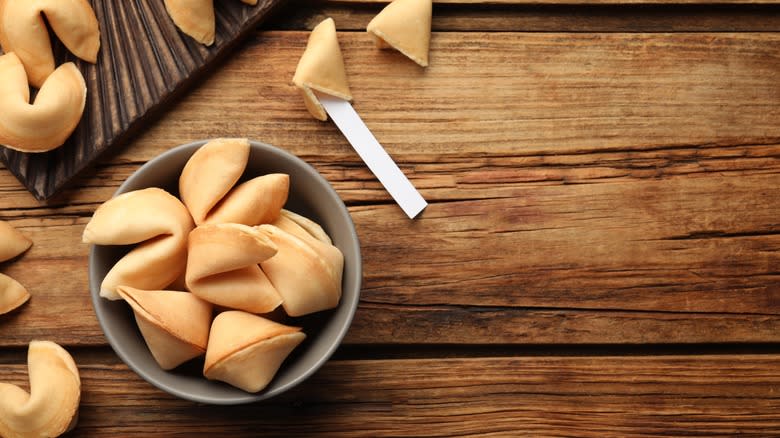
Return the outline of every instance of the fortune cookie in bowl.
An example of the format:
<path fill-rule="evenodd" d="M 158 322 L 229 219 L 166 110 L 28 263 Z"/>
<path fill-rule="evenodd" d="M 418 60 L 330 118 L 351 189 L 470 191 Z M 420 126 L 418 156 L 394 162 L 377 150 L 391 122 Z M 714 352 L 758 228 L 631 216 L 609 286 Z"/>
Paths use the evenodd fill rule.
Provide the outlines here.
<path fill-rule="evenodd" d="M 117 196 L 149 187 L 163 187 L 174 193 L 176 185 L 187 204 L 184 209 L 202 223 L 188 232 L 184 276 L 171 276 L 171 284 L 154 288 L 118 283 L 129 305 L 103 299 L 101 283 L 131 247 L 91 246 L 89 262 L 90 293 L 97 318 L 108 342 L 124 363 L 154 386 L 177 397 L 201 403 L 222 405 L 250 403 L 275 397 L 289 390 L 315 373 L 337 349 L 348 330 L 359 301 L 362 272 L 359 240 L 348 210 L 331 185 L 310 165 L 286 151 L 260 142 L 241 140 L 202 140 L 174 148 L 149 161 L 128 178 L 118 190 Z M 311 263 L 317 269 L 298 280 L 306 293 L 325 292 L 328 297 L 316 301 L 336 306 L 332 310 L 297 320 L 287 317 L 282 306 L 283 297 L 259 265 L 280 256 L 279 246 L 270 235 L 253 223 L 222 222 L 220 207 L 242 182 L 267 174 L 289 175 L 289 200 L 282 197 L 269 203 L 267 197 L 246 204 L 250 209 L 272 211 L 267 221 L 305 247 L 304 263 Z M 205 323 L 199 322 L 199 342 L 183 342 L 175 325 L 195 323 L 174 316 L 173 303 L 162 295 L 188 296 L 210 302 L 217 315 L 210 327 L 203 368 L 195 370 L 201 359 L 196 358 L 170 371 L 163 370 L 151 351 L 159 338 L 181 346 L 161 349 L 186 352 L 193 344 L 201 345 Z M 167 209 L 160 205 L 147 209 L 148 217 L 161 216 Z M 158 239 L 170 239 L 180 232 L 171 230 Z M 296 261 L 290 255 L 280 258 L 279 267 L 287 267 L 284 259 Z M 113 220 L 116 227 L 127 218 L 116 215 Z M 282 209 L 283 204 L 306 218 Z M 344 276 L 339 291 L 330 286 L 341 283 L 340 275 Z M 202 352 L 199 347 L 183 357 Z M 331 245 L 343 251 L 343 258 Z M 128 287 L 142 290 L 134 293 Z M 139 325 L 148 327 L 139 332 Z"/>
<path fill-rule="evenodd" d="M 307 336 L 298 328 L 286 326 L 261 317 L 240 311 L 227 311 L 218 315 L 212 324 L 204 367 L 204 376 L 211 380 L 223 381 L 248 392 L 258 392 L 268 385 L 285 359 Z"/>
<path fill-rule="evenodd" d="M 273 311 L 281 304 L 282 298 L 258 265 L 276 254 L 277 250 L 276 244 L 265 235 L 252 227 L 239 224 L 213 224 L 199 226 L 190 233 L 186 278 L 187 287 L 192 293 L 205 300 L 217 305 L 254 313 L 265 313 Z"/>
<path fill-rule="evenodd" d="M 278 219 L 270 224 L 302 240 L 310 246 L 325 262 L 331 269 L 334 284 L 341 284 L 341 274 L 343 271 L 343 255 L 339 249 L 333 245 L 331 239 L 325 231 L 315 222 L 305 217 L 290 211 L 283 209 Z"/>
<path fill-rule="evenodd" d="M 156 290 L 163 289 L 181 276 L 186 267 L 188 234 L 193 229 L 194 225 L 187 209 L 177 198 L 158 188 L 148 188 L 122 194 L 102 204 L 96 211 L 83 232 L 83 242 L 100 245 L 137 245 L 116 263 L 102 281 L 100 295 L 106 299 L 117 300 L 121 298 L 115 289 L 121 285 L 146 290 Z"/>
<path fill-rule="evenodd" d="M 46 341 L 31 341 L 28 351 L 28 372 L 31 392 L 29 393 L 15 385 L 0 383 L 0 436 L 6 438 L 55 437 L 61 435 L 75 427 L 80 399 L 81 384 L 78 369 L 70 354 L 57 344 Z"/>
<path fill-rule="evenodd" d="M 342 286 L 343 256 L 340 250 L 327 241 L 322 240 L 296 223 L 288 215 L 276 222 L 278 226 L 267 224 L 256 227 L 269 236 L 278 248 L 277 254 L 261 263 L 261 267 L 283 299 L 282 305 L 289 316 L 296 317 L 336 307 L 340 301 Z"/>
<path fill-rule="evenodd" d="M 6 261 L 15 257 L 29 249 L 32 244 L 32 242 L 7 223 L 0 220 L 0 262 Z M 19 283 L 15 280 L 5 275 L 0 274 L 0 315 L 7 313 L 17 308 L 29 300 L 30 295 L 26 289 Z"/>
<path fill-rule="evenodd" d="M 308 242 L 313 243 L 318 245 L 323 244 L 332 245 L 331 239 L 319 224 L 303 216 L 288 210 L 282 208 L 279 218 L 271 224 Z M 339 251 L 334 246 L 335 251 Z"/>
<path fill-rule="evenodd" d="M 132 308 L 140 331 L 155 360 L 165 370 L 173 369 L 181 364 L 205 353 L 212 316 L 212 306 L 189 292 L 167 291 L 146 291 L 123 286 L 119 286 L 116 291 Z"/>
<path fill-rule="evenodd" d="M 78 57 L 91 63 L 95 63 L 100 45 L 100 34 L 97 18 L 87 0 L 0 0 L 0 44 L 6 53 L 14 52 L 19 56 L 31 85 L 39 89 L 55 69 L 55 61 L 46 24 L 43 18 L 44 14 L 50 27 L 66 47 Z"/>
<path fill-rule="evenodd" d="M 0 144 L 19 151 L 37 153 L 49 151 L 62 145 L 78 125 L 85 107 L 87 89 L 83 76 L 73 63 L 67 63 L 60 66 L 48 76 L 36 96 L 34 103 L 30 104 L 30 92 L 25 71 L 19 58 L 15 52 L 0 56 Z"/>
<path fill-rule="evenodd" d="M 197 41 L 207 46 L 214 43 L 216 22 L 214 9 L 213 0 L 165 0 L 165 6 L 169 15 L 179 29 Z M 256 5 L 258 0 L 242 0 L 243 4 Z"/>
<path fill-rule="evenodd" d="M 274 173 L 257 177 L 236 186 L 246 167 L 249 159 L 250 145 L 247 139 L 215 139 L 205 144 L 193 154 L 186 164 L 179 179 L 179 188 L 181 199 L 189 210 L 196 224 L 213 223 L 235 223 L 253 226 L 274 221 L 287 200 L 289 190 L 289 175 Z"/>

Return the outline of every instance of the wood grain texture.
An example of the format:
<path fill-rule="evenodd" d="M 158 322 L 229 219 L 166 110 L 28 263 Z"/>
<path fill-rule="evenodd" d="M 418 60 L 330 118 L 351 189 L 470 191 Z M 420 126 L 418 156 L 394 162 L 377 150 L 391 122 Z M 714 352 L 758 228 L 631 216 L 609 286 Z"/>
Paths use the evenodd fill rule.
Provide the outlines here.
<path fill-rule="evenodd" d="M 424 71 L 393 51 L 377 51 L 366 34 L 347 32 L 340 36 L 357 109 L 392 154 L 411 157 L 400 162 L 448 157 L 468 161 L 482 156 L 513 157 L 519 161 L 568 159 L 576 173 L 578 157 L 598 161 L 603 155 L 634 163 L 631 174 L 654 178 L 668 176 L 667 163 L 683 174 L 695 159 L 710 160 L 722 171 L 763 160 L 764 165 L 773 166 L 780 137 L 777 77 L 780 39 L 775 33 L 549 34 L 525 33 L 436 33 L 432 41 L 433 64 Z M 223 135 L 247 135 L 271 142 L 315 162 L 328 163 L 336 171 L 363 172 L 351 165 L 339 166 L 341 160 L 354 156 L 334 126 L 311 120 L 289 81 L 308 38 L 306 32 L 269 32 L 257 34 L 241 52 L 158 123 L 147 125 L 132 147 L 123 149 L 110 163 L 142 163 L 177 144 Z M 79 188 L 47 203 L 51 207 L 79 201 L 84 191 L 103 183 L 92 174 L 79 181 Z M 41 206 L 29 198 L 5 193 L 7 207 Z M 116 184 L 126 176 L 119 174 L 105 184 Z"/>
<path fill-rule="evenodd" d="M 774 195 L 780 182 L 780 90 L 780 39 L 773 7 L 728 7 L 435 5 L 432 66 L 423 71 L 397 53 L 376 51 L 362 28 L 382 3 L 297 2 L 290 5 L 270 27 L 284 31 L 258 33 L 212 76 L 158 119 L 145 124 L 133 142 L 99 161 L 57 196 L 37 202 L 0 165 L 0 219 L 8 219 L 36 242 L 29 253 L 0 267 L 30 287 L 33 301 L 0 320 L 0 380 L 26 385 L 25 346 L 33 338 L 57 340 L 73 351 L 84 381 L 80 425 L 70 436 L 585 436 L 775 436 L 780 430 L 780 322 L 779 197 Z M 244 135 L 283 147 L 309 161 L 334 185 L 353 215 L 363 246 L 365 281 L 360 306 L 343 348 L 311 380 L 267 404 L 219 408 L 180 401 L 149 385 L 119 362 L 103 338 L 90 305 L 82 231 L 93 211 L 142 163 L 175 145 L 201 138 Z M 289 82 L 308 35 L 305 31 L 327 14 L 335 17 L 357 108 L 379 139 L 432 203 L 420 220 L 407 221 L 332 124 L 313 121 Z"/>
<path fill-rule="evenodd" d="M 753 5 L 749 7 L 730 5 L 696 4 L 669 6 L 654 4 L 637 5 L 551 4 L 544 5 L 532 4 L 520 5 L 496 4 L 490 5 L 438 4 L 434 7 L 432 30 L 440 32 L 448 31 L 537 32 L 698 32 L 780 32 L 780 4 Z M 380 3 L 343 3 L 323 1 L 292 0 L 267 28 L 277 30 L 310 30 L 327 17 L 333 17 L 340 31 L 365 31 L 368 23 L 385 6 Z"/>
<path fill-rule="evenodd" d="M 693 152 L 711 147 L 772 146 L 780 143 L 780 126 L 775 122 L 780 114 L 780 89 L 776 86 L 780 37 L 773 33 L 570 34 L 566 33 L 438 33 L 433 36 L 430 68 L 423 70 L 393 51 L 378 51 L 364 31 L 339 35 L 357 110 L 392 154 L 443 156 L 450 152 L 468 158 L 488 153 L 523 157 L 620 151 L 628 153 L 658 149 L 687 148 Z M 117 159 L 142 163 L 174 145 L 197 139 L 239 133 L 261 138 L 307 158 L 322 155 L 338 158 L 351 152 L 335 126 L 310 119 L 290 81 L 308 34 L 304 32 L 270 32 L 258 34 L 215 78 L 196 90 L 160 123 L 148 126 L 133 148 L 123 149 Z"/>
<path fill-rule="evenodd" d="M 71 437 L 91 437 L 124 435 L 167 436 L 174 434 L 184 436 L 414 436 L 437 437 L 466 436 L 577 436 L 581 437 L 682 435 L 691 436 L 769 436 L 780 430 L 780 356 L 580 357 L 526 357 L 459 359 L 331 361 L 317 374 L 291 392 L 266 404 L 230 407 L 203 406 L 177 400 L 149 385 L 117 362 L 86 363 L 77 355 L 83 386 L 79 423 Z M 0 381 L 26 385 L 25 365 L 0 365 Z"/>
<path fill-rule="evenodd" d="M 53 45 L 58 64 L 68 61 L 76 62 L 85 78 L 88 89 L 86 107 L 80 124 L 63 146 L 51 152 L 40 154 L 27 154 L 0 147 L 0 158 L 37 199 L 46 199 L 55 194 L 77 174 L 107 150 L 125 143 L 134 134 L 141 130 L 147 121 L 158 114 L 174 99 L 210 71 L 240 40 L 253 31 L 281 0 L 261 0 L 257 6 L 249 7 L 238 1 L 218 2 L 216 9 L 216 39 L 212 46 L 206 47 L 178 31 L 167 13 L 163 2 L 158 0 L 115 1 L 91 1 L 101 29 L 101 48 L 95 65 L 74 58 L 59 42 Z"/>
<path fill-rule="evenodd" d="M 308 160 L 330 181 L 350 207 L 362 243 L 365 275 L 361 306 L 346 342 L 353 344 L 415 343 L 525 344 L 778 342 L 780 334 L 780 239 L 777 215 L 780 199 L 771 188 L 780 185 L 780 92 L 775 83 L 780 66 L 780 40 L 775 34 L 629 34 L 435 33 L 432 66 L 424 72 L 393 52 L 377 52 L 362 32 L 340 34 L 359 113 L 431 203 L 421 219 L 409 223 L 332 125 L 312 120 L 288 81 L 307 39 L 304 32 L 258 33 L 238 55 L 127 148 L 76 181 L 76 187 L 44 205 L 32 200 L 6 172 L 0 172 L 0 215 L 37 242 L 23 258 L 2 268 L 32 289 L 33 301 L 6 321 L 3 343 L 20 345 L 47 333 L 70 345 L 104 344 L 89 302 L 86 275 L 86 248 L 79 239 L 90 214 L 142 163 L 176 144 L 223 135 L 244 135 L 278 145 Z"/>
<path fill-rule="evenodd" d="M 400 343 L 405 344 L 533 344 L 778 342 L 780 331 L 777 282 L 778 244 L 777 235 L 656 239 L 649 235 L 617 235 L 618 226 L 588 229 L 587 225 L 562 226 L 563 234 L 556 233 L 551 220 L 538 230 L 509 228 L 490 230 L 484 225 L 496 219 L 495 211 L 513 212 L 517 207 L 505 202 L 488 202 L 483 210 L 473 201 L 433 203 L 414 231 L 406 231 L 394 205 L 351 208 L 363 246 L 365 278 L 360 307 L 346 342 L 362 344 Z M 33 296 L 29 304 L 3 319 L 3 345 L 24 345 L 31 339 L 45 335 L 68 345 L 102 345 L 105 341 L 94 317 L 88 293 L 86 246 L 79 242 L 87 217 L 66 214 L 61 217 L 34 218 L 9 221 L 35 241 L 35 246 L 19 260 L 4 265 L 2 271 L 28 286 Z M 612 217 L 582 220 L 586 224 L 598 224 L 625 213 L 618 209 Z M 411 267 L 402 255 L 412 250 L 418 259 Z M 388 230 L 395 235 L 391 243 L 384 238 Z M 485 252 L 504 255 L 491 257 L 485 264 Z M 431 241 L 420 241 L 418 233 L 424 233 Z M 479 234 L 478 245 L 467 233 Z M 583 250 L 583 243 L 600 250 Z M 632 229 L 630 218 L 621 227 Z M 557 210 L 541 217 L 560 215 Z"/>

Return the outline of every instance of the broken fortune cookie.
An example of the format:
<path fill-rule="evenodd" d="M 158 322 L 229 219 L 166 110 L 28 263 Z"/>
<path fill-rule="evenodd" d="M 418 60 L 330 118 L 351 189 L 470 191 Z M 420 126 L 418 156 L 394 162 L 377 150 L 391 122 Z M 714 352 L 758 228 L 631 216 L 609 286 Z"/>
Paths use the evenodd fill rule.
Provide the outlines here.
<path fill-rule="evenodd" d="M 19 56 L 31 85 L 39 89 L 55 69 L 55 61 L 46 22 L 69 51 L 81 59 L 95 64 L 100 46 L 100 34 L 98 22 L 90 3 L 86 0 L 0 0 L 0 44 L 6 53 L 14 52 Z"/>
<path fill-rule="evenodd" d="M 307 46 L 297 66 L 293 79 L 293 84 L 301 91 L 307 110 L 317 119 L 323 121 L 327 120 L 327 114 L 314 92 L 316 91 L 337 97 L 348 101 L 352 100 L 341 50 L 338 42 L 335 24 L 332 18 L 327 18 L 313 29 L 309 37 Z"/>
<path fill-rule="evenodd" d="M 268 385 L 288 355 L 305 339 L 306 335 L 299 328 L 286 326 L 258 316 L 240 311 L 227 311 L 218 315 L 214 320 L 211 328 L 204 366 L 204 376 L 210 380 L 223 381 L 251 393 L 260 391 Z"/>
<path fill-rule="evenodd" d="M 0 262 L 6 261 L 15 257 L 29 249 L 32 244 L 32 242 L 7 223 L 0 220 Z M 20 283 L 8 276 L 0 274 L 0 315 L 7 313 L 17 308 L 29 300 L 30 296 L 28 292 Z"/>
<path fill-rule="evenodd" d="M 78 125 L 85 107 L 87 90 L 83 75 L 73 63 L 63 64 L 47 77 L 36 96 L 34 102 L 30 105 L 30 92 L 25 70 L 18 56 L 14 52 L 0 56 L 0 143 L 12 149 L 24 152 L 40 153 L 54 149 L 62 145 Z"/>
<path fill-rule="evenodd" d="M 6 438 L 55 437 L 61 435 L 75 427 L 80 400 L 81 386 L 79 372 L 71 355 L 57 344 L 47 341 L 33 341 L 29 343 L 28 356 L 28 373 L 30 393 L 12 384 L 0 383 L 0 436 Z"/>
<path fill-rule="evenodd" d="M 204 354 L 206 350 L 212 315 L 212 306 L 189 292 L 167 291 L 146 291 L 120 285 L 116 291 L 132 308 L 140 331 L 156 362 L 165 370 L 170 370 L 189 360 Z"/>
<path fill-rule="evenodd" d="M 392 47 L 423 67 L 428 67 L 432 14 L 432 0 L 394 0 L 369 22 L 367 30 L 374 38 L 380 48 Z"/>

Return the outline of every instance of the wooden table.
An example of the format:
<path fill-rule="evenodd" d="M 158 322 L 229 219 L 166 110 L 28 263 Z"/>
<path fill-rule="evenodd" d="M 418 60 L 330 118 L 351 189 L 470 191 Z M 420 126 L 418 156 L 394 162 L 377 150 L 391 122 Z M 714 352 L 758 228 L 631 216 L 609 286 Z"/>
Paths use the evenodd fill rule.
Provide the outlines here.
<path fill-rule="evenodd" d="M 5 169 L 0 169 L 0 216 L 35 241 L 30 252 L 0 268 L 27 286 L 34 298 L 19 311 L 0 319 L 0 380 L 26 385 L 26 346 L 32 338 L 61 342 L 74 355 L 84 381 L 79 426 L 72 436 L 254 436 L 258 435 L 345 436 L 575 435 L 579 436 L 780 434 L 780 10 L 777 6 L 549 5 L 435 5 L 430 68 L 423 70 L 395 52 L 377 51 L 363 29 L 382 4 L 367 2 L 300 2 L 284 7 L 225 64 L 125 148 L 104 159 L 61 196 L 45 204 L 35 201 Z M 217 136 L 245 136 L 281 146 L 311 163 L 332 183 L 351 210 L 361 240 L 364 259 L 364 286 L 357 316 L 342 348 L 320 372 L 291 392 L 266 404 L 212 408 L 179 400 L 152 387 L 127 368 L 108 347 L 92 311 L 87 282 L 87 246 L 81 243 L 81 231 L 93 212 L 138 166 L 174 145 Z M 332 124 L 312 120 L 289 82 L 310 29 L 327 15 L 335 18 L 358 112 L 430 203 L 422 217 L 411 222 L 403 215 Z"/>

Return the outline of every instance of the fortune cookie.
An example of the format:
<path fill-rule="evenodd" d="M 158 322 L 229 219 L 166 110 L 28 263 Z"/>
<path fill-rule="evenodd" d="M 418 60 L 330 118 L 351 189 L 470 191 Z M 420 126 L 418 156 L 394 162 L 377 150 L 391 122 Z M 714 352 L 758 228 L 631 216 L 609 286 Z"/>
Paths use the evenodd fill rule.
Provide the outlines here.
<path fill-rule="evenodd" d="M 239 311 L 229 311 L 219 314 L 215 319 L 211 328 L 204 366 L 204 376 L 211 380 L 223 381 L 248 392 L 258 392 L 268 385 L 285 359 L 306 337 L 299 328 L 286 326 L 255 315 Z"/>
<path fill-rule="evenodd" d="M 214 43 L 216 22 L 214 9 L 213 0 L 165 0 L 165 6 L 169 15 L 178 28 L 184 33 L 188 35 L 200 43 L 208 46 Z M 242 0 L 243 4 L 256 5 L 258 0 Z"/>
<path fill-rule="evenodd" d="M 267 313 L 277 308 L 282 303 L 282 298 L 257 264 L 275 255 L 277 251 L 276 245 L 266 235 L 251 227 L 239 224 L 212 224 L 199 226 L 190 233 L 186 278 L 187 286 L 192 293 L 207 301 L 220 306 L 243 310 L 254 313 Z"/>
<path fill-rule="evenodd" d="M 83 233 L 83 242 L 100 245 L 137 245 L 114 265 L 103 280 L 100 293 L 102 297 L 116 301 L 121 298 L 116 291 L 118 285 L 127 286 L 145 290 L 156 290 L 163 289 L 181 276 L 186 267 L 188 236 L 194 225 L 187 209 L 177 198 L 158 188 L 148 188 L 122 194 L 102 204 L 95 212 Z"/>
<path fill-rule="evenodd" d="M 428 67 L 432 14 L 432 0 L 394 0 L 369 22 L 367 30 L 374 38 L 380 48 L 392 47 L 423 67 Z"/>
<path fill-rule="evenodd" d="M 0 383 L 0 436 L 6 438 L 55 437 L 61 435 L 75 427 L 80 399 L 80 379 L 78 370 L 72 357 L 61 347 L 53 342 L 43 341 L 31 341 L 28 351 L 28 371 L 30 386 L 30 393 L 14 385 L 4 383 Z"/>
<path fill-rule="evenodd" d="M 132 308 L 140 331 L 157 363 L 165 370 L 170 370 L 189 360 L 205 354 L 212 316 L 212 306 L 189 292 L 165 291 L 146 291 L 123 286 L 119 286 L 116 291 Z"/>
<path fill-rule="evenodd" d="M 264 223 L 269 223 L 276 219 L 287 199 L 289 191 L 289 175 L 276 173 L 257 177 L 236 186 L 247 165 L 250 151 L 250 145 L 248 139 L 216 139 L 207 143 L 195 152 L 186 164 L 180 176 L 179 187 L 181 199 L 189 210 L 196 224 L 235 223 L 253 226 Z"/>
<path fill-rule="evenodd" d="M 0 315 L 7 313 L 19 307 L 30 299 L 30 293 L 18 282 L 12 278 L 0 273 Z"/>
<path fill-rule="evenodd" d="M 32 244 L 32 242 L 7 223 L 0 220 L 0 262 L 6 261 L 15 257 L 29 249 Z M 7 313 L 17 308 L 29 300 L 30 295 L 26 289 L 19 283 L 6 275 L 0 274 L 0 315 Z"/>
<path fill-rule="evenodd" d="M 331 245 L 332 241 L 331 239 L 319 224 L 303 216 L 283 208 L 278 219 L 271 224 L 276 226 L 309 242 L 314 242 L 325 243 Z"/>
<path fill-rule="evenodd" d="M 331 268 L 332 274 L 340 288 L 344 262 L 343 255 L 339 249 L 333 245 L 331 239 L 323 229 L 315 222 L 303 216 L 287 210 L 282 210 L 280 217 L 271 224 L 290 234 L 299 238 L 305 242 L 319 255 L 325 260 L 327 265 Z"/>
<path fill-rule="evenodd" d="M 31 85 L 39 89 L 55 69 L 55 61 L 46 24 L 43 18 L 42 13 L 52 30 L 67 48 L 78 57 L 91 63 L 95 63 L 100 45 L 100 35 L 97 18 L 87 0 L 0 0 L 0 43 L 5 53 L 14 52 L 19 56 Z"/>
<path fill-rule="evenodd" d="M 331 244 L 321 241 L 310 234 L 309 237 L 297 237 L 296 234 L 309 233 L 299 226 L 300 231 L 289 232 L 277 226 L 267 224 L 256 227 L 269 236 L 278 248 L 277 254 L 261 263 L 261 267 L 282 298 L 284 309 L 289 316 L 295 317 L 336 307 L 340 301 L 343 264 L 343 256 L 339 250 Z M 290 229 L 291 223 L 285 223 L 284 227 Z"/>
<path fill-rule="evenodd" d="M 0 144 L 19 151 L 37 153 L 49 151 L 62 145 L 78 125 L 84 110 L 86 99 L 86 85 L 82 74 L 73 63 L 67 63 L 60 66 L 48 76 L 36 96 L 34 103 L 30 104 L 30 92 L 24 67 L 16 53 L 8 53 L 0 57 Z M 25 3 L 16 0 L 9 3 Z"/>
<path fill-rule="evenodd" d="M 335 24 L 332 18 L 327 18 L 313 29 L 309 37 L 306 49 L 300 59 L 293 78 L 293 84 L 301 91 L 307 110 L 317 119 L 323 121 L 327 120 L 327 113 L 315 94 L 314 90 L 349 101 L 352 100 L 341 50 L 338 42 Z"/>
<path fill-rule="evenodd" d="M 0 220 L 0 263 L 11 259 L 21 254 L 31 247 L 32 241 L 27 238 L 6 222 Z"/>

